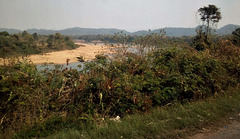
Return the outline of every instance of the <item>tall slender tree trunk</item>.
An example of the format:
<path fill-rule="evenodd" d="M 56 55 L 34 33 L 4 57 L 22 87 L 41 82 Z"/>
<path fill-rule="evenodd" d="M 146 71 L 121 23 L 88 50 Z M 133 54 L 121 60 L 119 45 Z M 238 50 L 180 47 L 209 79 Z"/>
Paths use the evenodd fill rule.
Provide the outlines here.
<path fill-rule="evenodd" d="M 208 18 L 207 20 L 207 29 L 206 34 L 208 37 L 209 33 L 209 22 L 210 22 Z"/>

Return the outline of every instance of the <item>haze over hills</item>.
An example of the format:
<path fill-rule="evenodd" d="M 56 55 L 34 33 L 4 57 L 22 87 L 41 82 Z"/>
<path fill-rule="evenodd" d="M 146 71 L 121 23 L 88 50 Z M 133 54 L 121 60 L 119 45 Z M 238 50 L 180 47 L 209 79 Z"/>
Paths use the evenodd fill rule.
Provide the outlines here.
<path fill-rule="evenodd" d="M 171 27 L 162 28 L 165 30 L 167 36 L 173 36 L 177 37 L 184 36 L 192 36 L 196 35 L 196 28 L 181 28 Z M 222 27 L 216 30 L 216 34 L 221 35 L 231 34 L 234 30 L 240 27 L 240 25 L 237 25 L 229 24 L 227 25 Z M 131 33 L 133 35 L 144 35 L 149 34 L 149 31 L 141 30 L 143 31 L 139 31 Z M 160 29 L 154 29 L 156 30 L 152 30 L 151 32 L 158 33 L 160 32 Z"/>
<path fill-rule="evenodd" d="M 240 28 L 240 26 L 238 25 L 229 24 L 217 30 L 217 33 L 220 35 L 231 34 L 233 30 L 234 31 L 236 28 Z"/>
<path fill-rule="evenodd" d="M 21 30 L 15 29 L 1 28 L 0 27 L 0 32 L 5 31 L 6 31 L 11 34 L 23 32 Z"/>
<path fill-rule="evenodd" d="M 61 30 L 57 30 L 37 29 L 27 29 L 26 31 L 32 34 L 36 32 L 36 33 L 46 35 L 58 33 L 60 33 L 63 35 L 113 35 L 113 34 L 121 32 L 121 33 L 129 35 L 144 35 L 148 34 L 152 32 L 155 33 L 159 33 L 160 31 L 160 29 L 156 29 L 151 31 L 151 32 L 144 30 L 133 32 L 129 32 L 125 30 L 116 29 L 112 28 L 98 28 L 100 29 L 94 28 L 84 28 L 74 27 L 76 28 L 70 28 Z M 173 36 L 177 37 L 182 36 L 191 36 L 196 35 L 196 28 L 181 28 L 169 27 L 165 27 L 167 28 L 162 28 L 166 31 L 166 35 L 169 36 Z M 240 27 L 239 25 L 237 25 L 229 24 L 225 26 L 216 30 L 216 32 L 218 35 L 222 35 L 231 34 L 235 29 Z M 13 29 L 0 28 L 0 31 L 6 31 L 12 34 L 22 32 L 21 30 Z"/>

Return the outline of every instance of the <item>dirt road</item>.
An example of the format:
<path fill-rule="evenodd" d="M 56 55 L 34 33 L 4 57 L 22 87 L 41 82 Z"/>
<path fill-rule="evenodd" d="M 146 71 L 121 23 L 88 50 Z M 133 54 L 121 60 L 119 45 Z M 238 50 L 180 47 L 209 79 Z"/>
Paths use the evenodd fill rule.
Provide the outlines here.
<path fill-rule="evenodd" d="M 203 133 L 199 133 L 193 136 L 189 137 L 189 139 L 240 139 L 240 113 L 233 116 L 234 117 L 229 117 L 230 121 L 229 123 L 221 125 L 220 128 L 214 129 L 204 129 L 201 131 L 199 131 Z"/>

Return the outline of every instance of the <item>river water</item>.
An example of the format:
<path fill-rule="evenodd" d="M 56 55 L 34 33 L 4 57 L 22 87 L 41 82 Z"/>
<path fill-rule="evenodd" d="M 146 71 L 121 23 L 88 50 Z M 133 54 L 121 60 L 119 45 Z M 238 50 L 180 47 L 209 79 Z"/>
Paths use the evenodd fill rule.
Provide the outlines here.
<path fill-rule="evenodd" d="M 56 70 L 71 69 L 75 69 L 79 71 L 83 70 L 84 64 L 84 62 L 77 62 L 75 63 L 69 63 L 68 65 L 66 64 L 36 64 L 36 67 L 38 71 L 48 70 L 52 70 L 56 69 Z"/>

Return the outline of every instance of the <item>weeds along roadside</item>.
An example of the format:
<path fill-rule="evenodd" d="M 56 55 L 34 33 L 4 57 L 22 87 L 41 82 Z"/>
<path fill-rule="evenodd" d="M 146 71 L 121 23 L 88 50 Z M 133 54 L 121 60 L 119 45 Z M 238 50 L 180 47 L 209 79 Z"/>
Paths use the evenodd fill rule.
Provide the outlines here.
<path fill-rule="evenodd" d="M 145 113 L 129 115 L 125 117 L 120 119 L 120 122 L 110 121 L 112 120 L 106 120 L 94 127 L 88 125 L 84 128 L 80 129 L 72 128 L 73 129 L 68 129 L 55 133 L 46 139 L 50 139 L 79 138 L 185 138 L 195 134 L 199 132 L 199 130 L 209 130 L 203 128 L 210 127 L 213 125 L 222 127 L 229 122 L 229 118 L 234 119 L 233 115 L 240 112 L 240 99 L 239 88 L 230 88 L 226 91 L 228 94 L 214 96 L 203 100 L 198 100 L 194 102 L 188 102 L 183 104 L 179 103 L 173 103 L 170 105 L 154 108 Z"/>
<path fill-rule="evenodd" d="M 219 42 L 214 49 L 210 48 L 200 52 L 184 44 L 184 46 L 173 42 L 168 42 L 167 38 L 152 35 L 161 42 L 167 41 L 159 44 L 157 39 L 155 43 L 137 42 L 136 52 L 127 51 L 132 46 L 127 44 L 119 45 L 119 53 L 110 59 L 103 55 L 97 55 L 95 60 L 86 64 L 84 70 L 80 72 L 73 70 L 53 70 L 39 74 L 34 66 L 26 60 L 13 66 L 5 67 L 1 66 L 1 78 L 0 82 L 1 88 L 1 132 L 10 135 L 21 130 L 29 131 L 24 134 L 28 137 L 44 137 L 66 128 L 84 128 L 86 124 L 93 123 L 93 127 L 88 128 L 94 128 L 94 124 L 101 122 L 101 118 L 106 118 L 118 116 L 123 117 L 129 114 L 145 112 L 149 111 L 152 107 L 161 106 L 174 102 L 178 102 L 182 103 L 207 98 L 219 93 L 221 94 L 230 87 L 235 87 L 239 82 L 239 47 L 225 42 Z M 143 37 L 141 41 L 152 39 L 150 35 L 147 39 Z"/>

